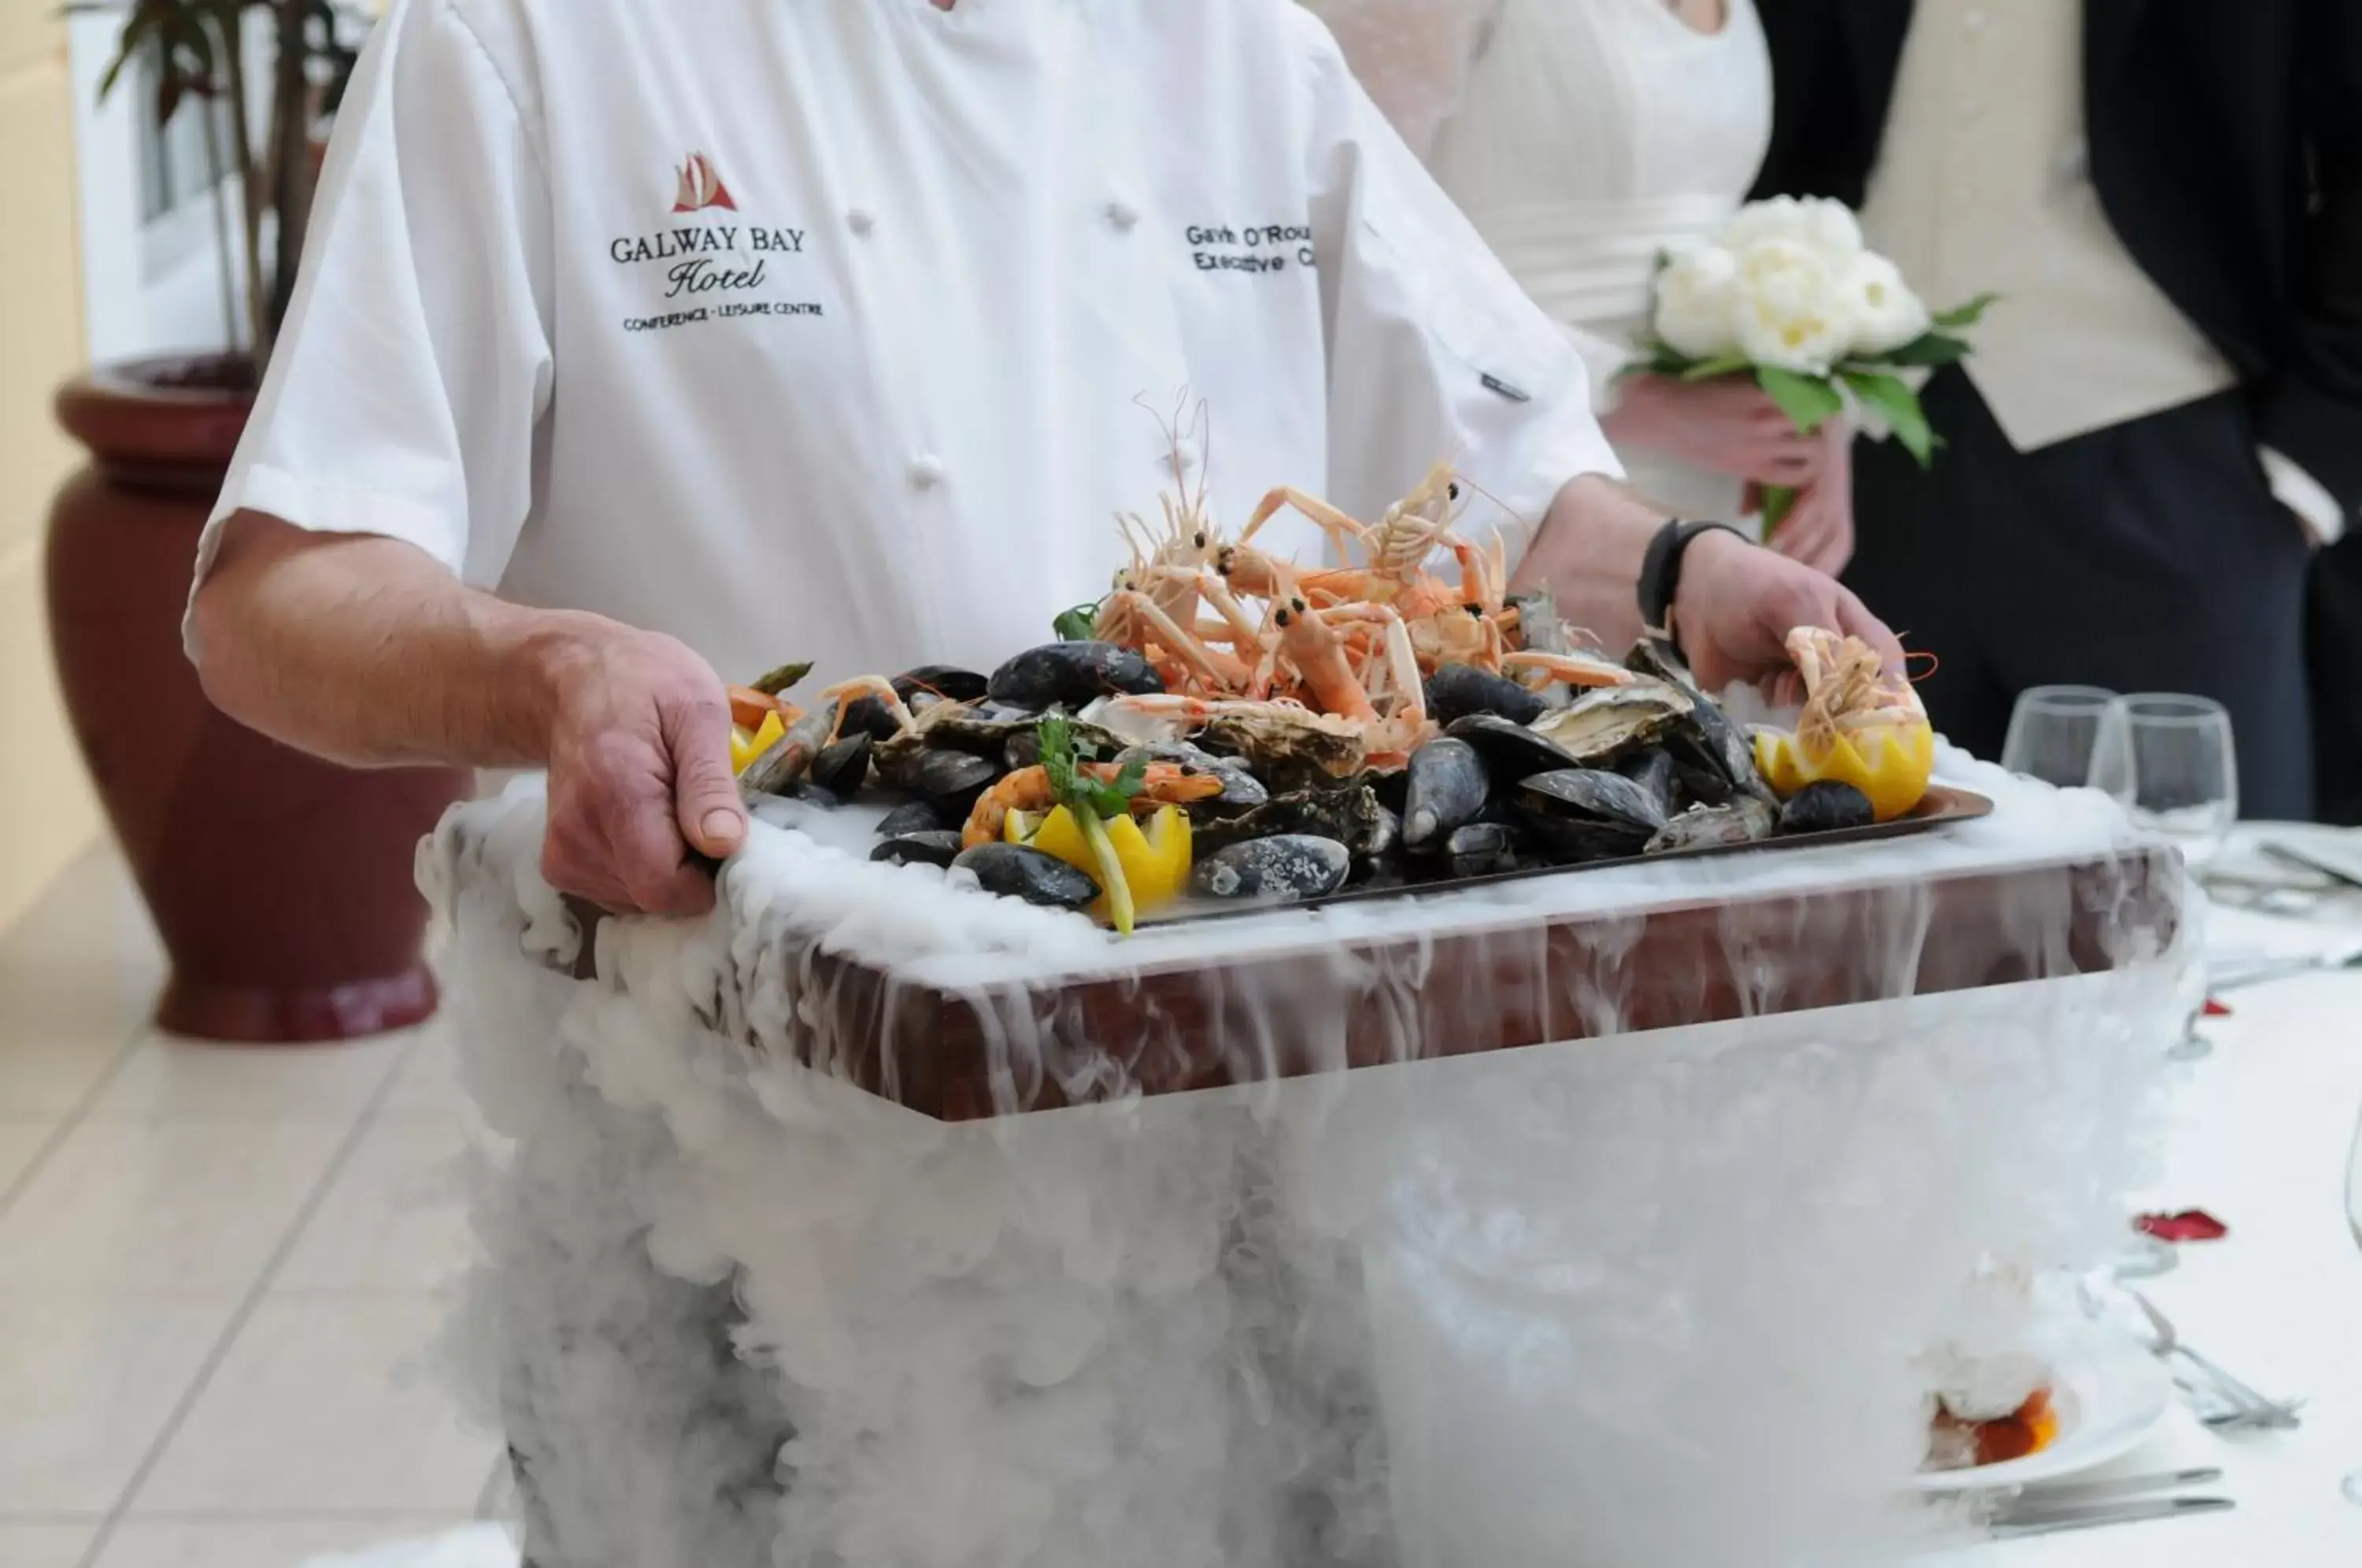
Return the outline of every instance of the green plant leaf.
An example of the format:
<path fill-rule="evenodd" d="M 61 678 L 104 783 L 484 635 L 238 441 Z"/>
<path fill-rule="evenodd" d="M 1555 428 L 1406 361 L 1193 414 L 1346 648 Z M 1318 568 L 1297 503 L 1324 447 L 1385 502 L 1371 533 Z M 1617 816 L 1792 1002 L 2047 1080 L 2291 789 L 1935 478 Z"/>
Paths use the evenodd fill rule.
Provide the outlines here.
<path fill-rule="evenodd" d="M 1076 784 L 1075 760 L 1070 725 L 1064 714 L 1053 712 L 1043 715 L 1037 722 L 1037 736 L 1042 763 L 1052 797 L 1058 803 L 1074 807 Z"/>
<path fill-rule="evenodd" d="M 1936 438 L 1917 396 L 1901 379 L 1886 374 L 1849 371 L 1842 372 L 1843 380 L 1865 408 L 1876 414 L 1890 426 L 1895 437 L 1924 469 L 1931 463 Z"/>
<path fill-rule="evenodd" d="M 1979 295 L 1967 303 L 1932 316 L 1932 325 L 1938 329 L 1955 330 L 1972 327 L 1979 324 L 1986 311 L 2004 297 L 1998 293 L 1990 292 Z"/>
<path fill-rule="evenodd" d="M 1920 368 L 1937 368 L 1952 364 L 1967 358 L 1972 351 L 1971 346 L 1963 339 L 1940 332 L 1931 332 L 1882 357 L 1879 363 L 1888 367 Z"/>
<path fill-rule="evenodd" d="M 1747 370 L 1752 367 L 1752 362 L 1745 354 L 1736 352 L 1703 360 L 1694 361 L 1677 378 L 1684 382 L 1695 382 Z"/>
<path fill-rule="evenodd" d="M 1111 819 L 1127 812 L 1132 800 L 1143 786 L 1147 762 L 1145 756 L 1134 756 L 1124 763 L 1112 782 L 1093 781 L 1089 786 L 1090 805 L 1101 818 Z"/>
<path fill-rule="evenodd" d="M 1076 606 L 1061 613 L 1054 619 L 1054 635 L 1063 641 L 1093 641 L 1098 604 L 1094 602 Z"/>
<path fill-rule="evenodd" d="M 1843 398 L 1829 381 L 1770 366 L 1759 366 L 1756 370 L 1757 383 L 1786 413 L 1800 432 L 1812 435 L 1827 420 L 1843 412 Z"/>

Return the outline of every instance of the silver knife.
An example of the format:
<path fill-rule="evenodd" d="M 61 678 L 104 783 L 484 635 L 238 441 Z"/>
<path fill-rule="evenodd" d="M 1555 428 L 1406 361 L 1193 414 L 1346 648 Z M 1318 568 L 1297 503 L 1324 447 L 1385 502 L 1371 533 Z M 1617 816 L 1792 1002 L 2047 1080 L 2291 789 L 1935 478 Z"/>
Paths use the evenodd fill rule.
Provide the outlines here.
<path fill-rule="evenodd" d="M 1990 1534 L 1995 1540 L 2010 1540 L 2121 1524 L 2165 1519 L 2231 1510 L 2235 1505 L 2230 1498 L 2206 1496 L 2168 1498 L 2091 1506 L 2027 1515 L 2005 1519 L 1990 1527 Z"/>
<path fill-rule="evenodd" d="M 2030 1484 L 2007 1496 L 2001 1507 L 2004 1511 L 2027 1512 L 2139 1497 L 2148 1494 L 2219 1482 L 2224 1473 L 2218 1466 L 2159 1473 L 2107 1480 Z"/>
<path fill-rule="evenodd" d="M 2317 875 L 2327 877 L 2349 888 L 2362 889 L 2362 866 L 2317 854 L 2301 845 L 2279 842 L 2263 842 L 2257 846 L 2264 855 L 2283 864 L 2312 871 Z"/>

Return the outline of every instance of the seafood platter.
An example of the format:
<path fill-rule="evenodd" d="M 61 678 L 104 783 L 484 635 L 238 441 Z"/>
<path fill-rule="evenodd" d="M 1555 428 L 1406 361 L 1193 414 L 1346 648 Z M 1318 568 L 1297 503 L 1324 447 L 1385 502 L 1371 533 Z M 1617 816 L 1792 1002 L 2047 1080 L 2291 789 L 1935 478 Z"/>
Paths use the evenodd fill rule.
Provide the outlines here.
<path fill-rule="evenodd" d="M 1462 486 L 1441 466 L 1409 497 L 1366 527 L 1308 495 L 1275 491 L 1236 542 L 1224 540 L 1196 499 L 1167 502 L 1162 527 L 1126 518 L 1132 559 L 1105 600 L 1059 617 L 1060 639 L 1017 654 L 989 673 L 936 666 L 837 683 L 803 708 L 792 690 L 810 667 L 789 667 L 732 693 L 734 760 L 747 795 L 877 808 L 875 859 L 956 869 L 997 895 L 1091 913 L 1126 934 L 1142 922 L 1547 872 L 1659 855 L 1689 855 L 1925 827 L 1981 812 L 1983 802 L 1950 790 L 1928 799 L 1935 738 L 1909 682 L 1859 640 L 1805 626 L 1788 639 L 1808 695 L 1795 731 L 1746 734 L 1700 687 L 1670 641 L 1645 637 L 1619 660 L 1603 656 L 1540 596 L 1512 596 L 1503 558 L 1458 534 Z M 1253 548 L 1256 527 L 1282 504 L 1298 507 L 1330 534 L 1348 566 L 1307 571 Z"/>
<path fill-rule="evenodd" d="M 1938 747 L 1909 685 L 1865 647 L 1812 627 L 1790 640 L 1807 702 L 1793 728 L 1749 732 L 1656 640 L 1611 655 L 1507 587 L 1499 556 L 1462 537 L 1460 480 L 1444 469 L 1373 525 L 1284 491 L 1226 540 L 1190 500 L 1128 530 L 1131 558 L 1108 594 L 990 670 L 925 668 L 823 685 L 791 668 L 734 690 L 734 758 L 756 823 L 702 922 L 611 919 L 561 898 L 538 875 L 546 808 L 535 780 L 454 810 L 420 854 L 420 881 L 452 932 L 443 970 L 462 1072 L 507 1151 L 478 1198 L 489 1258 L 463 1322 L 518 1467 L 527 1560 L 557 1568 L 1139 1564 L 1142 1568 L 1627 1568 L 1897 1560 L 1926 1526 L 1921 1468 L 2073 1439 L 2047 1417 L 2052 1377 L 1929 1372 L 1981 1268 L 2087 1268 L 2117 1245 L 2179 1007 L 2181 867 L 2102 796 L 2036 786 Z M 1284 505 L 1323 525 L 1343 566 L 1308 570 L 1256 554 L 1257 520 Z"/>

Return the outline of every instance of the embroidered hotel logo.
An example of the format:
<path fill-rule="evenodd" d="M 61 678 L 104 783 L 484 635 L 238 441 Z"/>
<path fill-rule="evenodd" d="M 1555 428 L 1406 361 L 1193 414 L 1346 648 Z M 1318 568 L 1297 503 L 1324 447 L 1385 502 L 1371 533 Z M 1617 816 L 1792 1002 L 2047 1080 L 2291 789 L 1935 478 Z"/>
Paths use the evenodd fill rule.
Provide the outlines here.
<path fill-rule="evenodd" d="M 687 214 L 719 208 L 734 212 L 737 210 L 735 203 L 705 155 L 693 154 L 678 171 L 678 193 L 673 214 Z"/>

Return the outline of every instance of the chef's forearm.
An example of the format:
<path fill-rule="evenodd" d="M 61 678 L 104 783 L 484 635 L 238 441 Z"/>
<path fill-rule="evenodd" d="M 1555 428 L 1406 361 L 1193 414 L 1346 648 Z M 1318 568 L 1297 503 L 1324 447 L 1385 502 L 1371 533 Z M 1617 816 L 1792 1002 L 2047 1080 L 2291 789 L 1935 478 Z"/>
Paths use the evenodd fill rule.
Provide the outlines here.
<path fill-rule="evenodd" d="M 1594 475 L 1574 479 L 1560 491 L 1526 556 L 1513 575 L 1512 588 L 1526 589 L 1547 584 L 1562 618 L 1594 634 L 1609 648 L 1628 646 L 1642 631 L 1636 585 L 1650 545 L 1665 518 L 1619 483 Z"/>
<path fill-rule="evenodd" d="M 300 749 L 355 767 L 442 763 L 478 767 L 543 766 L 561 676 L 611 624 L 590 615 L 524 609 L 468 588 L 416 547 L 386 538 L 313 535 L 259 513 L 233 518 L 215 566 L 195 600 L 193 626 L 201 679 L 214 704 L 248 726 Z"/>

